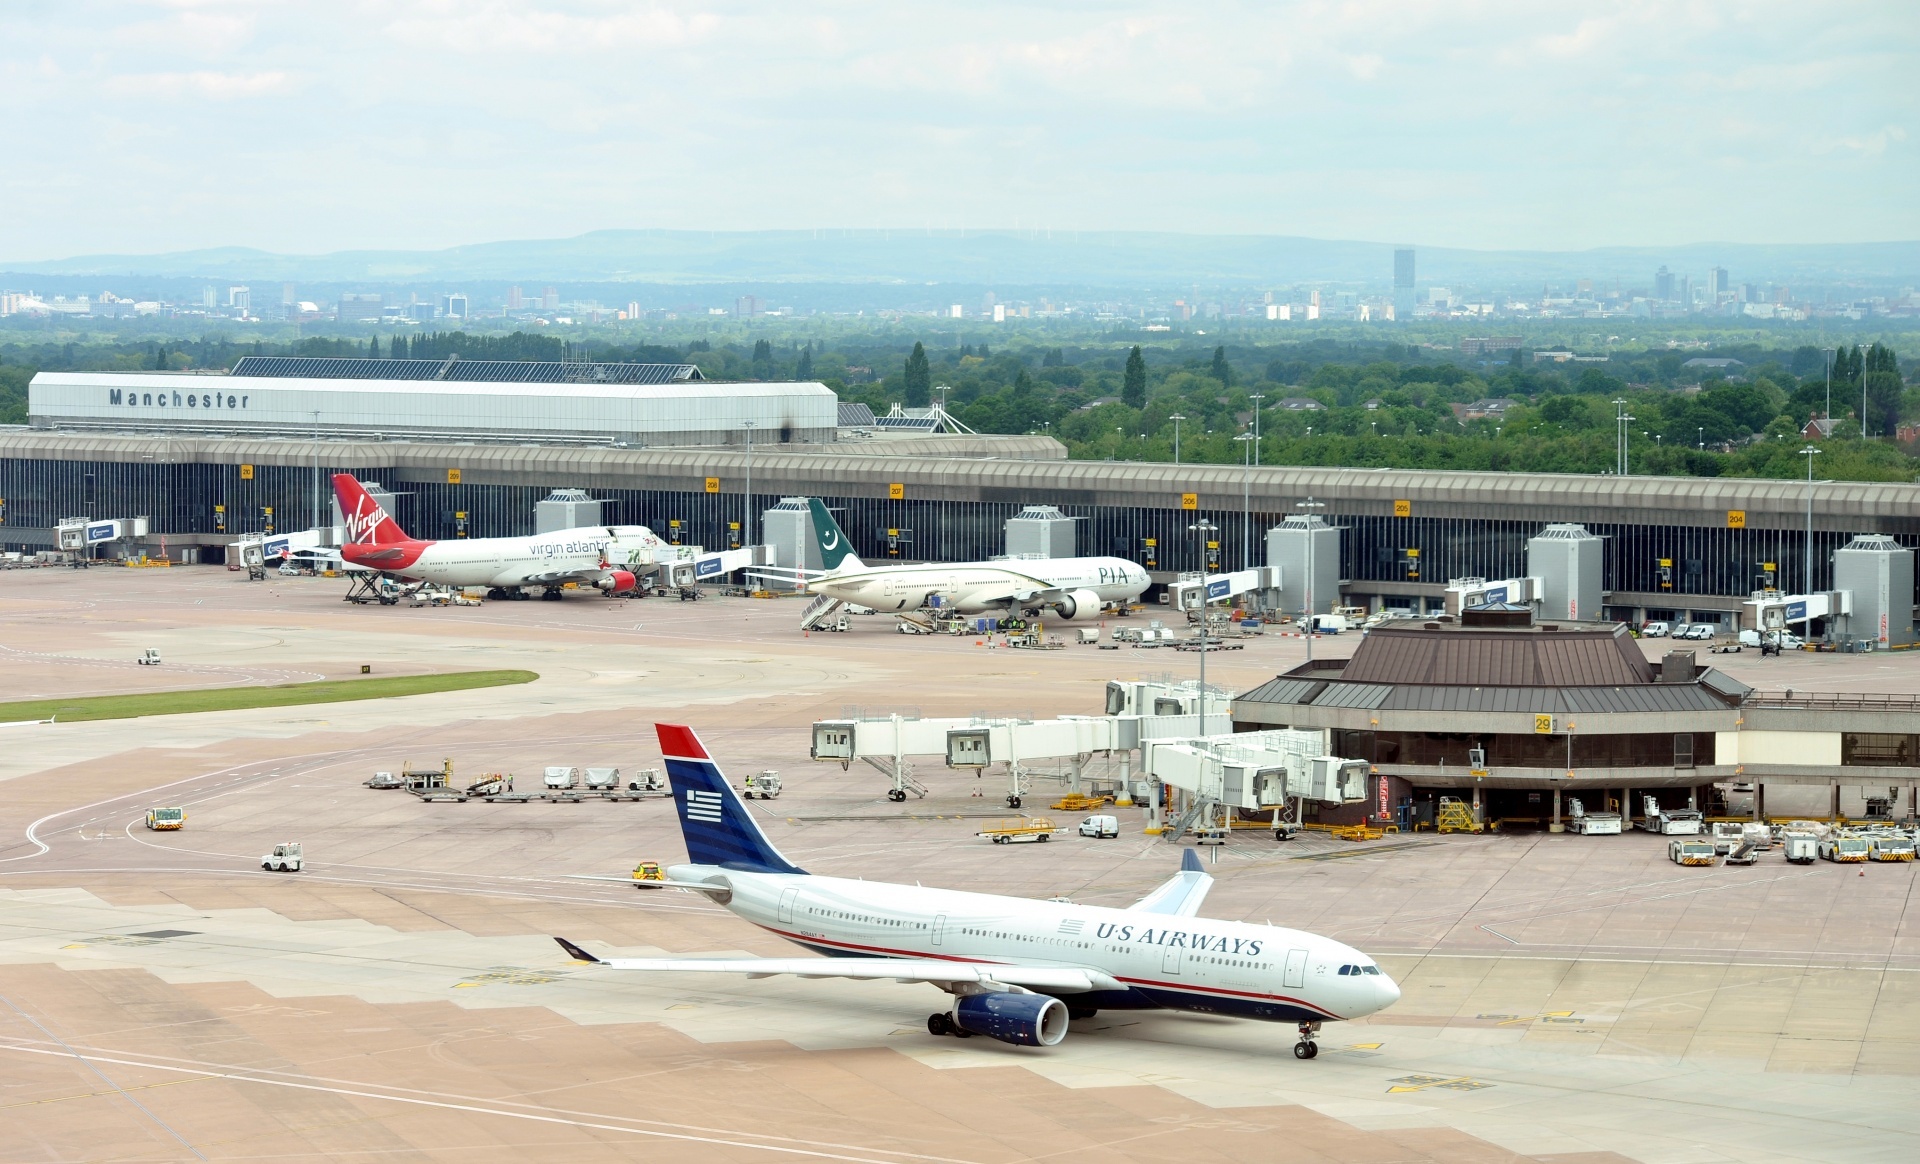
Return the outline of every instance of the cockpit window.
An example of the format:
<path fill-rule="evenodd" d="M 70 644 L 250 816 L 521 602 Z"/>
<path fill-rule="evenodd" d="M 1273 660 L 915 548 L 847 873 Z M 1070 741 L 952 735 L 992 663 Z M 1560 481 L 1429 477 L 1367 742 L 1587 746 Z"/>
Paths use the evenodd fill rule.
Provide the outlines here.
<path fill-rule="evenodd" d="M 1370 975 L 1378 975 L 1382 973 L 1376 965 L 1367 965 L 1359 968 L 1364 973 Z"/>

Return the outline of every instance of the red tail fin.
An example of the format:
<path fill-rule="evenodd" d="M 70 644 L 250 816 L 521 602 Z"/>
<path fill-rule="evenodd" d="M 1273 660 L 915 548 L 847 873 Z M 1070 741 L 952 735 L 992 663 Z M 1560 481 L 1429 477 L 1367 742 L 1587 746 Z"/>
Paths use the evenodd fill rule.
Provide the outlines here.
<path fill-rule="evenodd" d="M 351 474 L 334 474 L 333 483 L 350 544 L 394 545 L 408 542 L 412 540 L 390 515 L 373 498 Z"/>

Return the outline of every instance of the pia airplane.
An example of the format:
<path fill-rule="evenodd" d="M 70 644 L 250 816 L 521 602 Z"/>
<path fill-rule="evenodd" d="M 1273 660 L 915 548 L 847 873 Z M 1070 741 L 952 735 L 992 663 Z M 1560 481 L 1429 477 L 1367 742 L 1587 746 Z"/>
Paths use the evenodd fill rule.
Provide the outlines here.
<path fill-rule="evenodd" d="M 383 573 L 406 580 L 514 591 L 523 586 L 543 586 L 547 598 L 559 598 L 562 584 L 575 581 L 614 594 L 629 592 L 637 586 L 637 575 L 653 569 L 656 552 L 664 543 L 645 526 L 589 527 L 524 537 L 428 540 L 411 538 L 351 474 L 333 476 L 333 484 L 348 535 L 339 555 L 348 566 Z"/>
<path fill-rule="evenodd" d="M 1105 606 L 1139 598 L 1150 583 L 1144 567 L 1116 557 L 1030 558 L 939 564 L 867 566 L 852 550 L 843 530 L 818 498 L 807 499 L 825 573 L 793 576 L 812 592 L 883 612 L 911 610 L 936 603 L 962 614 L 1050 609 L 1063 621 L 1097 620 Z"/>
<path fill-rule="evenodd" d="M 1321 1024 L 1373 1014 L 1397 1001 L 1401 991 L 1370 957 L 1334 940 L 1298 930 L 1196 917 L 1212 881 L 1189 848 L 1176 875 L 1129 908 L 1119 909 L 812 875 L 787 860 L 767 839 L 690 727 L 656 725 L 690 862 L 668 867 L 662 886 L 706 894 L 741 918 L 826 958 L 600 958 L 564 938 L 554 939 L 575 960 L 624 971 L 889 980 L 932 984 L 952 996 L 951 1008 L 931 1014 L 926 1025 L 933 1036 L 985 1036 L 1024 1047 L 1060 1044 L 1073 1020 L 1090 1018 L 1102 1009 L 1172 1009 L 1297 1024 L 1296 1057 L 1314 1059 Z"/>

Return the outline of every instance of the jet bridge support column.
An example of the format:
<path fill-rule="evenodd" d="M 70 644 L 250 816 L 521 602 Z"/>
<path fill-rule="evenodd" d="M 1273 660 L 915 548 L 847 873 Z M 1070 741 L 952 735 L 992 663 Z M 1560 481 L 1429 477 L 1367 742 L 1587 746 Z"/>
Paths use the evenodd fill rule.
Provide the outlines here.
<path fill-rule="evenodd" d="M 1077 797 L 1081 793 L 1083 768 L 1083 755 L 1076 753 L 1071 760 L 1069 782 L 1069 793 Z"/>
<path fill-rule="evenodd" d="M 1475 824 L 1484 824 L 1482 816 L 1482 802 L 1480 785 L 1476 782 L 1473 787 L 1472 806 L 1472 818 Z"/>
<path fill-rule="evenodd" d="M 1562 795 L 1561 790 L 1557 785 L 1553 791 L 1553 800 L 1552 817 L 1549 827 L 1550 833 L 1564 833 L 1564 825 L 1561 818 L 1562 808 Z"/>

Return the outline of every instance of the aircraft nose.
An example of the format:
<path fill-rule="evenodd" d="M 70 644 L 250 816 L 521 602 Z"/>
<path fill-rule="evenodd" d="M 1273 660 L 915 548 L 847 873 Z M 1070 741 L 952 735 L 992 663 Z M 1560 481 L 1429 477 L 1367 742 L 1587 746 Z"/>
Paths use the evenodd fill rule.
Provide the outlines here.
<path fill-rule="evenodd" d="M 1401 990 L 1396 981 L 1383 973 L 1377 978 L 1376 991 L 1378 995 L 1378 1006 L 1382 1009 L 1398 1001 L 1401 996 Z"/>

